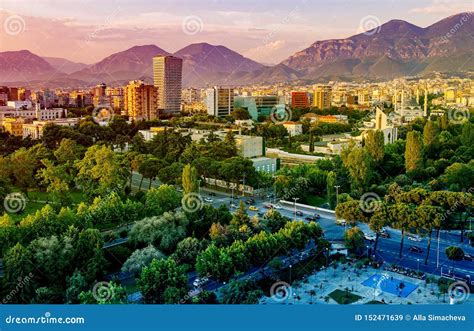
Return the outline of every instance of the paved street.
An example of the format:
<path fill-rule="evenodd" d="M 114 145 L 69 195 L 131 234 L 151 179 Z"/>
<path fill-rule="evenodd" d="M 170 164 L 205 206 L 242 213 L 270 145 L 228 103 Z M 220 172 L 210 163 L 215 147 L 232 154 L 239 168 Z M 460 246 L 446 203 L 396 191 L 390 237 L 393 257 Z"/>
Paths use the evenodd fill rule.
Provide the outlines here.
<path fill-rule="evenodd" d="M 459 241 L 459 234 L 442 231 L 440 235 L 439 250 L 439 262 L 437 265 L 437 259 L 438 243 L 435 232 L 433 236 L 428 263 L 426 266 L 424 263 L 428 240 L 427 238 L 422 238 L 420 242 L 414 242 L 405 237 L 403 253 L 401 258 L 399 258 L 399 251 L 401 236 L 400 231 L 388 228 L 388 232 L 391 238 L 380 238 L 378 244 L 376 258 L 391 264 L 397 264 L 414 270 L 418 270 L 437 275 L 441 275 L 441 270 L 446 274 L 450 269 L 454 270 L 454 274 L 463 278 L 469 274 L 474 282 L 474 262 L 465 260 L 453 262 L 448 260 L 445 253 L 446 248 L 453 245 L 461 247 L 468 254 L 474 255 L 474 248 L 470 246 L 467 242 L 461 244 Z M 331 213 L 317 212 L 322 216 L 318 221 L 324 231 L 325 237 L 330 241 L 341 241 L 345 230 L 344 226 L 336 225 L 334 217 Z M 200 192 L 203 197 L 207 197 L 213 200 L 212 205 L 218 207 L 223 204 L 230 208 L 232 197 L 232 193 L 224 193 L 211 188 L 201 188 Z M 247 210 L 249 216 L 267 212 L 263 205 L 276 202 L 271 199 L 252 197 L 256 200 L 252 205 L 258 208 L 259 212 L 255 211 Z M 289 206 L 283 206 L 278 211 L 283 215 L 295 219 L 294 208 Z M 302 211 L 304 216 L 297 216 L 296 220 L 304 220 L 305 217 L 313 214 L 312 210 L 301 207 L 297 207 L 297 211 Z M 245 201 L 250 198 L 240 195 L 234 194 L 233 204 L 238 206 L 241 200 Z M 132 182 L 133 186 L 138 188 L 141 178 L 139 174 L 134 174 Z M 417 246 L 423 249 L 423 253 L 416 253 L 408 251 L 411 245 Z M 366 223 L 357 225 L 365 232 L 370 231 Z M 142 185 L 142 189 L 147 190 L 149 181 L 145 179 Z M 160 185 L 159 181 L 153 181 L 151 187 L 157 187 Z M 372 242 L 366 241 L 366 245 L 370 248 L 373 246 Z"/>

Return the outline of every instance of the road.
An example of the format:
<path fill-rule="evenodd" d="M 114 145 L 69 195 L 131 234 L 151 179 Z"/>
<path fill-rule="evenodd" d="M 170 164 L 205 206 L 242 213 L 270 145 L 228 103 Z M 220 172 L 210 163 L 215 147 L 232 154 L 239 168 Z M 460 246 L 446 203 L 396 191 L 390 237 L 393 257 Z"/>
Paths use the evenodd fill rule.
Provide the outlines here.
<path fill-rule="evenodd" d="M 465 260 L 452 262 L 448 260 L 444 250 L 449 246 L 459 246 L 468 254 L 474 255 L 474 248 L 467 243 L 460 243 L 458 234 L 447 231 L 441 231 L 439 245 L 439 262 L 437 258 L 438 246 L 438 241 L 434 233 L 431 246 L 428 263 L 425 266 L 424 261 L 427 248 L 428 238 L 422 238 L 420 242 L 414 242 L 405 237 L 404 246 L 401 259 L 399 253 L 401 235 L 401 231 L 389 228 L 387 230 L 391 238 L 379 238 L 379 241 L 376 254 L 376 258 L 390 264 L 397 264 L 404 267 L 437 275 L 448 272 L 451 268 L 457 276 L 464 277 L 468 274 L 474 282 L 474 262 Z M 245 201 L 250 198 L 235 194 L 232 200 L 232 194 L 221 192 L 208 187 L 200 189 L 200 194 L 213 200 L 211 204 L 216 208 L 223 204 L 230 208 L 231 202 L 238 207 L 241 200 Z M 330 241 L 341 241 L 346 227 L 337 225 L 333 216 L 328 213 L 319 212 L 321 217 L 318 221 L 324 231 L 325 238 Z M 265 204 L 277 202 L 271 199 L 252 197 L 256 201 L 252 205 L 258 208 L 259 211 L 246 210 L 251 217 L 259 213 L 264 213 L 267 209 L 263 208 Z M 283 215 L 295 220 L 294 208 L 287 206 L 283 206 L 278 211 Z M 304 220 L 305 216 L 310 216 L 313 212 L 308 209 L 297 207 L 297 211 L 302 211 L 304 216 L 297 216 L 296 220 Z M 141 178 L 139 174 L 134 174 L 131 182 L 134 187 L 138 188 Z M 423 253 L 410 252 L 409 247 L 413 245 L 423 249 Z M 366 224 L 358 224 L 362 231 L 366 232 L 370 231 Z M 144 179 L 142 189 L 147 189 L 149 182 Z M 159 181 L 153 181 L 151 187 L 157 187 L 160 185 Z M 373 246 L 373 242 L 366 241 L 369 251 Z"/>

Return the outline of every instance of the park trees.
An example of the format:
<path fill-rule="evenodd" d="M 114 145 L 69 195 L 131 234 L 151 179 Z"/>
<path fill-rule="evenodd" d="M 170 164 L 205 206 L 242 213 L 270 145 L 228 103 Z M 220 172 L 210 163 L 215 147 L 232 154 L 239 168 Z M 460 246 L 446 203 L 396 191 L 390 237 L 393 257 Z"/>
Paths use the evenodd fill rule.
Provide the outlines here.
<path fill-rule="evenodd" d="M 390 206 L 390 210 L 391 218 L 394 221 L 392 225 L 401 231 L 401 237 L 399 255 L 400 259 L 402 256 L 403 248 L 405 235 L 413 225 L 413 213 L 411 208 L 407 204 L 401 203 L 397 203 Z"/>
<path fill-rule="evenodd" d="M 187 277 L 184 267 L 177 264 L 170 256 L 168 259 L 153 260 L 149 265 L 143 268 L 138 281 L 138 286 L 143 296 L 144 303 L 158 304 L 169 303 L 179 303 L 179 297 L 183 297 L 186 293 L 187 285 Z"/>
<path fill-rule="evenodd" d="M 357 252 L 362 248 L 364 247 L 364 233 L 356 226 L 354 227 L 349 229 L 345 231 L 344 236 L 344 241 L 345 245 L 349 251 L 353 252 Z"/>
<path fill-rule="evenodd" d="M 180 206 L 181 200 L 181 194 L 177 191 L 175 187 L 171 185 L 164 184 L 157 188 L 153 188 L 147 191 L 145 195 L 145 208 L 147 216 L 158 216 L 166 212 L 170 212 Z"/>
<path fill-rule="evenodd" d="M 348 171 L 351 179 L 351 188 L 355 191 L 360 193 L 364 192 L 370 183 L 372 178 L 373 171 L 372 167 L 372 161 L 369 155 L 364 148 L 354 146 L 350 146 L 341 152 L 341 157 L 344 165 Z"/>
<path fill-rule="evenodd" d="M 159 260 L 165 258 L 165 255 L 151 244 L 146 247 L 142 249 L 138 249 L 133 252 L 131 256 L 127 259 L 123 265 L 121 270 L 125 272 L 129 272 L 133 274 L 137 274 L 154 259 Z"/>
<path fill-rule="evenodd" d="M 415 212 L 416 218 L 415 222 L 417 222 L 418 228 L 423 228 L 427 233 L 428 240 L 427 251 L 425 259 L 425 265 L 429 264 L 428 263 L 429 256 L 432 239 L 432 232 L 436 229 L 440 229 L 442 221 L 443 214 L 443 210 L 439 207 L 428 205 L 421 205 L 417 207 Z"/>
<path fill-rule="evenodd" d="M 334 208 L 336 205 L 336 189 L 335 187 L 337 183 L 337 176 L 335 172 L 334 171 L 330 171 L 327 175 L 326 180 L 326 184 L 327 200 L 331 208 Z"/>
<path fill-rule="evenodd" d="M 250 280 L 232 280 L 222 291 L 223 296 L 221 300 L 223 304 L 253 304 L 258 303 L 259 299 L 263 296 L 263 291 L 259 289 L 254 281 Z"/>
<path fill-rule="evenodd" d="M 188 164 L 183 168 L 182 177 L 182 181 L 183 191 L 185 195 L 190 193 L 194 193 L 198 192 L 198 174 L 196 168 Z"/>
<path fill-rule="evenodd" d="M 384 156 L 384 136 L 382 131 L 378 130 L 369 130 L 366 137 L 364 142 L 365 144 L 365 148 L 367 152 L 372 158 L 376 163 L 378 163 L 383 160 Z"/>
<path fill-rule="evenodd" d="M 93 145 L 87 150 L 83 159 L 76 162 L 75 164 L 78 171 L 76 179 L 76 183 L 83 189 L 87 196 L 91 198 L 98 195 L 104 195 L 114 190 L 121 192 L 123 191 L 128 175 L 127 169 L 122 166 L 118 155 L 110 148 L 106 146 Z"/>
<path fill-rule="evenodd" d="M 406 172 L 409 173 L 421 169 L 423 162 L 423 144 L 422 140 L 421 135 L 418 131 L 410 131 L 407 135 L 406 141 L 405 158 L 405 164 Z"/>

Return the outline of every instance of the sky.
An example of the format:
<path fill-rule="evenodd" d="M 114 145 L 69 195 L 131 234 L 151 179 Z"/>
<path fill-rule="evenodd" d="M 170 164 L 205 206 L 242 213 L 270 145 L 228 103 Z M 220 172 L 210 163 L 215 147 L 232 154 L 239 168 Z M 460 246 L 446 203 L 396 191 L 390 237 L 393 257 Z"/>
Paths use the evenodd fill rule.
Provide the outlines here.
<path fill-rule="evenodd" d="M 462 12 L 474 11 L 474 0 L 286 0 L 127 0 L 0 0 L 0 51 L 27 49 L 38 55 L 66 58 L 75 62 L 94 63 L 113 53 L 138 45 L 154 44 L 169 52 L 174 52 L 191 43 L 206 42 L 215 45 L 223 45 L 256 61 L 266 64 L 277 64 L 292 54 L 309 46 L 317 40 L 344 38 L 371 29 L 392 19 L 401 19 L 422 27 L 426 27 L 445 17 Z"/>

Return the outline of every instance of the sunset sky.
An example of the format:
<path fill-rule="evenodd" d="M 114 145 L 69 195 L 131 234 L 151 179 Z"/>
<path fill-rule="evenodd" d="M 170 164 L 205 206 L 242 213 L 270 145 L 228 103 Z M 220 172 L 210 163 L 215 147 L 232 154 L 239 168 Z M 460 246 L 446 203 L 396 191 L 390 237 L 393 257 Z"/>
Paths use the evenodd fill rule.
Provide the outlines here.
<path fill-rule="evenodd" d="M 135 45 L 154 44 L 172 53 L 188 44 L 205 41 L 214 44 L 221 44 L 262 63 L 277 63 L 293 53 L 307 47 L 316 40 L 346 37 L 361 32 L 362 27 L 378 22 L 383 23 L 391 19 L 402 19 L 423 27 L 427 26 L 452 14 L 474 10 L 474 2 L 470 0 L 433 1 L 421 0 L 394 0 L 384 1 L 376 0 L 328 1 L 306 0 L 283 1 L 241 0 L 237 1 L 229 0 L 200 1 L 180 0 L 165 1 L 161 0 L 93 0 L 0 0 L 1 33 L 0 38 L 0 51 L 27 49 L 38 55 L 62 57 L 78 62 L 93 63 L 115 52 L 124 50 Z"/>

